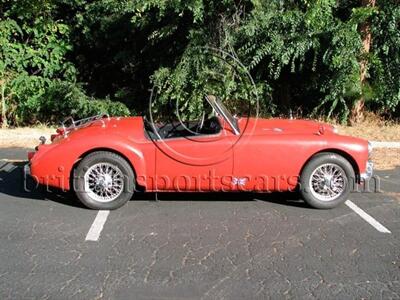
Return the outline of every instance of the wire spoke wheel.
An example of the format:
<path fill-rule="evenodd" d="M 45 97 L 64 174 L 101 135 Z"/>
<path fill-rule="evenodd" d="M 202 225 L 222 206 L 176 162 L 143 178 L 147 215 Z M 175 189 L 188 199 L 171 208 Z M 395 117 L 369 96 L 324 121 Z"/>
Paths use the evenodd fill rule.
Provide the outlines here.
<path fill-rule="evenodd" d="M 318 200 L 323 201 L 332 201 L 336 199 L 342 195 L 345 191 L 347 182 L 347 177 L 345 172 L 342 167 L 336 164 L 332 163 L 327 163 L 319 166 L 313 171 L 310 177 L 309 181 L 309 185 L 311 192 Z"/>
<path fill-rule="evenodd" d="M 94 200 L 103 203 L 110 202 L 116 199 L 120 196 L 124 189 L 124 177 L 122 172 L 119 167 L 110 163 L 103 162 L 92 165 L 85 173 L 84 176 L 84 189 L 88 196 Z"/>

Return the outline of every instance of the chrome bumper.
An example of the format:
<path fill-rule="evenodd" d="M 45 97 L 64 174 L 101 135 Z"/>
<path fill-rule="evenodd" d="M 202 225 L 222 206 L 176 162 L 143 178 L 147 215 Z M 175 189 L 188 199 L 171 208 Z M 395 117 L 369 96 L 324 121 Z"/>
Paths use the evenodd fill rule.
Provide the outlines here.
<path fill-rule="evenodd" d="M 371 161 L 367 161 L 366 168 L 366 172 L 360 174 L 360 178 L 363 180 L 367 180 L 371 178 L 373 174 L 373 162 Z"/>

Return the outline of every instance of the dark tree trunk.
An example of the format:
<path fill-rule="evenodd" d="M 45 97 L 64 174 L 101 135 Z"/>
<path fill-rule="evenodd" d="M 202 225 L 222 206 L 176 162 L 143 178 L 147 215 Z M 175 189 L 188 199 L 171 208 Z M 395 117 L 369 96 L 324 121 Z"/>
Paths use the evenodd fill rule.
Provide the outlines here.
<path fill-rule="evenodd" d="M 363 94 L 354 104 L 352 108 L 350 122 L 353 124 L 357 123 L 363 120 L 364 116 L 364 112 L 365 100 Z M 367 55 L 370 51 L 372 37 L 371 34 L 371 27 L 370 22 L 366 21 L 361 27 L 360 31 L 362 35 L 363 41 L 363 53 Z M 360 81 L 362 87 L 366 80 L 367 66 L 368 60 L 364 59 L 360 63 Z M 376 0 L 361 0 L 361 5 L 364 7 L 374 7 L 376 3 Z"/>
<path fill-rule="evenodd" d="M 0 80 L 0 88 L 1 106 L 1 118 L 2 128 L 6 128 L 8 127 L 7 114 L 6 100 L 5 91 L 5 85 L 6 81 L 4 80 Z"/>

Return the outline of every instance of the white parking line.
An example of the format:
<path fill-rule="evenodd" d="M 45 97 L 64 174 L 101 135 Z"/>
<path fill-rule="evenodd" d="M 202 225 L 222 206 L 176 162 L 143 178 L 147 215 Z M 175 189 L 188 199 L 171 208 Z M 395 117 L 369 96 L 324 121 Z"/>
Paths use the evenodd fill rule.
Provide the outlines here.
<path fill-rule="evenodd" d="M 371 216 L 364 211 L 351 201 L 349 200 L 348 200 L 344 203 L 355 212 L 362 218 L 377 230 L 380 232 L 385 233 L 391 233 L 389 230 Z"/>
<path fill-rule="evenodd" d="M 99 211 L 98 211 L 97 215 L 90 228 L 85 239 L 87 241 L 98 241 L 100 235 L 105 223 L 110 212 L 109 210 L 101 210 Z"/>

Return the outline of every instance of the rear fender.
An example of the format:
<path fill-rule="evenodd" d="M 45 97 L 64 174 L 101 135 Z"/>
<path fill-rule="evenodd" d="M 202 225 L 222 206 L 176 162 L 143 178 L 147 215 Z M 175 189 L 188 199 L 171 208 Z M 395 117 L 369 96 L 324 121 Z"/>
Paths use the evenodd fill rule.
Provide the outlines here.
<path fill-rule="evenodd" d="M 70 190 L 70 177 L 74 167 L 78 164 L 80 160 L 88 154 L 97 151 L 111 151 L 124 157 L 132 166 L 136 176 L 138 185 L 146 186 L 146 163 L 143 152 L 138 149 L 133 142 L 120 136 L 113 136 L 107 135 L 107 143 L 104 143 L 104 137 L 98 137 L 94 143 L 92 137 L 89 143 L 85 143 L 80 139 L 74 140 L 70 140 L 65 143 L 61 142 L 58 144 L 48 145 L 48 149 L 43 151 L 39 150 L 33 157 L 31 161 L 31 171 L 33 175 L 39 183 L 59 188 L 66 190 Z"/>

